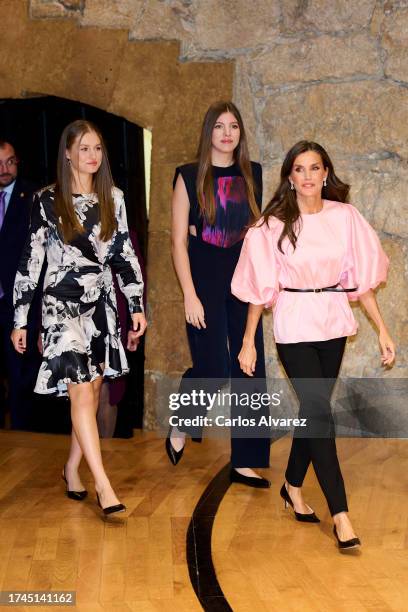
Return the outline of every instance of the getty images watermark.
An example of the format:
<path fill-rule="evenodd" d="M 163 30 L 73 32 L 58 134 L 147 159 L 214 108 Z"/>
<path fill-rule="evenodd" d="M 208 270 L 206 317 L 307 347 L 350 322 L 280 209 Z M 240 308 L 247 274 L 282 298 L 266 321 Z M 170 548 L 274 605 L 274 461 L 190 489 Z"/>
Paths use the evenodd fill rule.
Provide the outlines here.
<path fill-rule="evenodd" d="M 168 435 L 169 427 L 179 426 L 193 438 L 200 438 L 204 428 L 206 437 L 274 438 L 292 431 L 297 437 L 310 438 L 347 437 L 397 438 L 408 439 L 408 412 L 406 408 L 408 393 L 408 377 L 400 378 L 373 377 L 367 378 L 344 377 L 337 379 L 294 379 L 290 381 L 283 377 L 253 378 L 198 378 L 185 376 L 180 380 L 179 376 L 157 376 L 152 374 L 155 417 L 158 429 L 164 436 Z"/>
<path fill-rule="evenodd" d="M 221 427 L 265 427 L 274 428 L 307 427 L 307 418 L 298 418 L 274 417 L 264 410 L 280 406 L 282 398 L 283 391 L 271 393 L 265 392 L 242 393 L 219 390 L 212 392 L 194 389 L 188 392 L 170 393 L 169 398 L 169 409 L 176 413 L 169 416 L 169 425 L 173 427 L 210 427 L 214 426 Z M 233 410 L 235 406 L 239 412 L 245 411 L 246 415 L 240 414 L 233 416 L 224 414 L 224 409 Z M 209 415 L 212 410 L 221 411 L 221 414 Z M 251 410 L 255 412 L 261 411 L 260 415 L 252 416 Z"/>

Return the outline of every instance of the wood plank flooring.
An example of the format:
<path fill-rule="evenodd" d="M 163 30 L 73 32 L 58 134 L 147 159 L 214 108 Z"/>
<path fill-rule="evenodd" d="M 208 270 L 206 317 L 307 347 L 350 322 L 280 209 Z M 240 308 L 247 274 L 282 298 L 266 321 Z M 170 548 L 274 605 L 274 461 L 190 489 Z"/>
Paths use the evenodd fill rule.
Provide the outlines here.
<path fill-rule="evenodd" d="M 151 433 L 137 433 L 132 440 L 102 440 L 105 465 L 118 494 L 128 507 L 128 514 L 104 519 L 96 505 L 91 476 L 85 465 L 81 471 L 89 496 L 84 502 L 76 502 L 66 498 L 60 474 L 70 441 L 66 436 L 0 431 L 0 590 L 75 590 L 77 595 L 77 610 L 85 612 L 111 611 L 193 611 L 202 609 L 190 584 L 185 549 L 186 531 L 197 500 L 211 479 L 228 461 L 228 443 L 215 442 L 189 445 L 181 464 L 175 468 L 170 464 L 164 451 L 164 440 Z M 50 607 L 26 607 L 3 609 L 50 610 Z M 73 608 L 57 606 L 51 610 L 68 610 Z"/>
<path fill-rule="evenodd" d="M 266 491 L 246 489 L 241 484 L 230 487 L 221 504 L 215 520 L 212 545 L 213 560 L 224 595 L 235 612 L 279 610 L 309 612 L 407 611 L 408 606 L 408 443 L 404 440 L 358 439 L 337 441 L 340 460 L 348 494 L 350 514 L 355 528 L 363 543 L 361 554 L 346 555 L 339 553 L 332 532 L 332 521 L 313 471 L 309 469 L 305 485 L 305 498 L 322 521 L 319 526 L 295 522 L 292 510 L 285 510 L 279 494 L 289 451 L 290 439 L 284 438 L 273 444 L 271 454 L 271 469 L 267 471 L 273 483 L 271 489 Z"/>
<path fill-rule="evenodd" d="M 189 443 L 181 462 L 175 469 L 165 456 L 163 440 L 152 433 L 137 433 L 132 440 L 103 440 L 105 465 L 119 496 L 128 506 L 128 514 L 105 520 L 97 508 L 90 475 L 84 464 L 81 474 L 90 494 L 83 503 L 66 499 L 60 473 L 70 441 L 66 436 L 0 431 L 0 590 L 76 590 L 78 611 L 85 612 L 114 611 L 162 611 L 193 612 L 201 609 L 189 579 L 185 548 L 186 532 L 194 507 L 208 483 L 229 460 L 228 441 L 205 441 L 200 445 Z M 338 440 L 339 453 L 349 496 L 351 516 L 363 543 L 362 555 L 345 556 L 338 553 L 331 530 L 330 516 L 311 469 L 305 484 L 305 496 L 323 522 L 319 526 L 296 523 L 279 497 L 290 440 L 282 439 L 272 445 L 270 470 L 262 470 L 273 482 L 271 490 L 254 490 L 236 484 L 229 488 L 216 515 L 212 539 L 213 559 L 218 579 L 225 596 L 234 612 L 276 610 L 326 612 L 407 611 L 408 577 L 408 446 L 405 440 Z M 51 610 L 47 607 L 19 607 L 5 609 L 28 610 Z M 52 610 L 74 609 L 55 606 Z"/>

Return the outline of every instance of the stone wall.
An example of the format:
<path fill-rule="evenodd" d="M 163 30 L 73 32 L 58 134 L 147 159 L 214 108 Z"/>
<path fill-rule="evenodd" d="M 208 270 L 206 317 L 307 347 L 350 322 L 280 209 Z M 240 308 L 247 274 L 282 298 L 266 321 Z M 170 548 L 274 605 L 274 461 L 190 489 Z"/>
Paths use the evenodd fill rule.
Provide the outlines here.
<path fill-rule="evenodd" d="M 265 178 L 265 199 L 271 195 L 285 151 L 300 138 L 311 138 L 323 144 L 332 156 L 338 174 L 352 185 L 352 201 L 377 229 L 392 262 L 389 283 L 377 296 L 399 346 L 397 366 L 385 376 L 408 375 L 407 356 L 407 289 L 408 189 L 406 179 L 408 156 L 408 1 L 398 0 L 251 0 L 30 0 L 29 9 L 31 19 L 75 19 L 79 27 L 98 26 L 101 31 L 127 29 L 130 41 L 180 41 L 179 62 L 199 71 L 202 62 L 213 62 L 214 71 L 219 62 L 234 60 L 234 99 L 242 111 L 249 132 L 252 156 L 263 163 Z M 159 357 L 148 354 L 148 368 L 153 376 L 181 372 L 188 363 L 188 351 L 181 350 L 174 330 L 182 327 L 181 295 L 175 285 L 169 262 L 156 257 L 164 234 L 169 228 L 168 206 L 171 170 L 170 166 L 163 175 L 161 194 L 152 194 L 152 233 L 150 237 L 150 303 L 153 311 L 166 301 L 166 321 L 160 318 L 162 329 L 152 328 L 149 333 L 157 333 L 162 340 L 153 346 L 161 351 Z M 343 373 L 356 376 L 372 376 L 381 373 L 376 337 L 362 313 L 355 309 L 362 328 L 358 337 L 350 341 Z M 275 360 L 271 335 L 271 318 L 266 317 L 269 363 L 272 368 Z M 188 130 L 180 129 L 180 141 L 197 139 L 196 122 Z M 188 108 L 197 108 L 197 100 L 174 88 L 174 96 L 183 96 Z M 208 94 L 209 84 L 203 80 L 203 91 Z M 153 135 L 153 153 L 157 155 L 157 144 Z M 122 70 L 126 71 L 127 59 L 124 54 Z M 183 155 L 173 162 L 182 162 L 187 155 Z"/>

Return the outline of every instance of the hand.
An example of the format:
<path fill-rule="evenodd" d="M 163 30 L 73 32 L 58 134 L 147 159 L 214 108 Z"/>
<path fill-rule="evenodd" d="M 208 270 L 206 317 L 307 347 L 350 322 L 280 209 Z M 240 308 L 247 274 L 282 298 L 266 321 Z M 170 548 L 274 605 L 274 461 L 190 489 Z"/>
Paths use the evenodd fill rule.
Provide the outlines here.
<path fill-rule="evenodd" d="M 381 349 L 381 357 L 382 365 L 388 366 L 392 365 L 395 359 L 395 346 L 387 330 L 384 329 L 379 332 L 379 341 Z"/>
<path fill-rule="evenodd" d="M 130 330 L 128 331 L 127 340 L 127 348 L 128 350 L 133 352 L 137 350 L 138 345 L 140 341 L 140 339 L 136 332 Z"/>
<path fill-rule="evenodd" d="M 27 330 L 23 329 L 13 329 L 11 336 L 11 340 L 15 349 L 18 353 L 23 354 L 26 350 Z"/>
<path fill-rule="evenodd" d="M 145 331 L 147 326 L 147 322 L 144 313 L 133 313 L 131 316 L 133 328 L 132 332 L 135 333 L 135 338 L 138 338 L 143 335 Z"/>
<path fill-rule="evenodd" d="M 249 376 L 253 376 L 255 369 L 257 358 L 257 352 L 254 343 L 248 343 L 244 342 L 242 346 L 241 350 L 238 356 L 238 360 L 242 371 Z"/>
<path fill-rule="evenodd" d="M 184 301 L 185 315 L 186 321 L 195 327 L 199 329 L 206 328 L 205 320 L 205 316 L 204 309 L 201 302 L 196 294 L 192 296 L 185 297 Z"/>

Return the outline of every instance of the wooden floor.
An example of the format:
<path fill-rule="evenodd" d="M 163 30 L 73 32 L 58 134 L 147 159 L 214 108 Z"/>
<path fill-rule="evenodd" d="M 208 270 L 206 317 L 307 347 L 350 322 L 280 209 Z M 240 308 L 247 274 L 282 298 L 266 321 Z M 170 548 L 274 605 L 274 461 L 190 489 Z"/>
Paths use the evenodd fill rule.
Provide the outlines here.
<path fill-rule="evenodd" d="M 83 503 L 66 499 L 60 473 L 68 448 L 68 437 L 0 431 L 0 590 L 75 590 L 77 594 L 77 609 L 84 612 L 113 611 L 193 611 L 202 609 L 190 584 L 185 553 L 186 530 L 196 503 L 207 484 L 228 460 L 227 445 L 218 443 L 194 445 L 194 452 L 186 453 L 186 461 L 175 469 L 164 454 L 164 441 L 153 434 L 138 434 L 131 440 L 103 440 L 105 465 L 118 494 L 128 507 L 128 514 L 104 520 L 96 505 L 90 474 L 85 466 L 81 472 L 90 494 Z M 6 609 L 51 610 L 46 607 Z M 68 610 L 73 608 L 54 607 L 50 609 Z"/>
<path fill-rule="evenodd" d="M 251 490 L 240 485 L 229 488 L 217 513 L 213 533 L 213 560 L 224 595 L 235 612 L 280 610 L 306 612 L 319 612 L 408 611 L 408 444 L 406 440 L 357 439 L 336 441 L 348 495 L 350 515 L 363 544 L 361 554 L 339 554 L 332 531 L 332 521 L 312 469 L 308 473 L 304 488 L 305 498 L 322 521 L 319 525 L 297 523 L 294 519 L 292 511 L 284 509 L 279 493 L 288 455 L 290 440 L 284 438 L 273 444 L 269 474 L 273 484 L 269 491 Z"/>
<path fill-rule="evenodd" d="M 169 463 L 163 449 L 163 441 L 152 434 L 137 434 L 132 440 L 103 440 L 105 464 L 120 498 L 128 505 L 128 514 L 104 520 L 96 505 L 89 472 L 84 466 L 82 473 L 90 495 L 84 502 L 70 501 L 64 495 L 60 471 L 65 459 L 69 441 L 67 437 L 2 431 L 0 438 L 0 590 L 74 590 L 77 594 L 77 610 L 85 612 L 112 611 L 193 611 L 201 609 L 189 580 L 185 549 L 186 530 L 199 497 L 212 478 L 228 462 L 229 444 L 219 441 L 207 441 L 200 445 L 189 443 L 181 463 L 175 468 Z M 216 516 L 213 534 L 213 560 L 221 588 L 234 611 L 292 610 L 301 611 L 383 611 L 408 609 L 408 505 L 408 446 L 405 441 L 381 440 L 340 440 L 338 445 L 349 496 L 351 514 L 364 546 L 361 556 L 347 557 L 339 554 L 333 540 L 330 518 L 313 476 L 309 474 L 305 489 L 308 500 L 323 521 L 319 526 L 297 524 L 290 513 L 284 510 L 279 495 L 289 443 L 285 438 L 272 446 L 271 469 L 263 472 L 274 481 L 271 490 L 252 490 L 236 484 L 229 488 Z M 44 607 L 14 607 L 18 610 L 51 610 Z M 53 611 L 71 609 L 52 606 Z"/>

